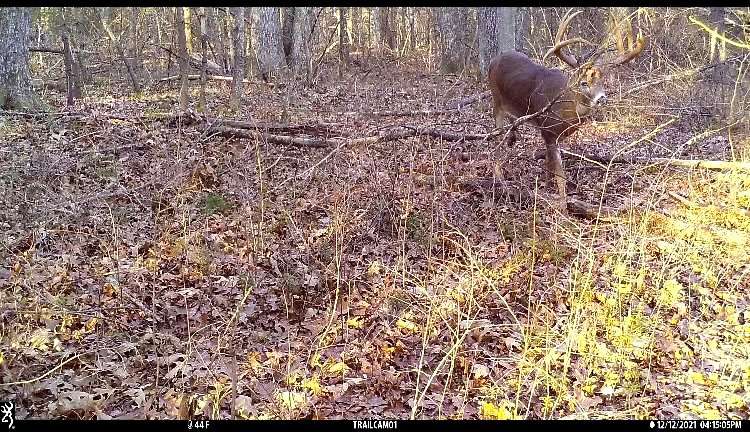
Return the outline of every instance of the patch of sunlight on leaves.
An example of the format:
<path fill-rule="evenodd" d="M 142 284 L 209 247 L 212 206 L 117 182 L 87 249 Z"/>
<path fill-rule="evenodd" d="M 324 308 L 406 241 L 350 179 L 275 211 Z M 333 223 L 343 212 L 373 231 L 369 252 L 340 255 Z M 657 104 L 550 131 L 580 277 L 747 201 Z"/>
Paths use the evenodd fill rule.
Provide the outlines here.
<path fill-rule="evenodd" d="M 321 357 L 320 353 L 314 353 L 310 359 L 309 364 L 309 366 L 314 368 L 316 367 L 323 368 L 323 362 L 321 361 Z"/>
<path fill-rule="evenodd" d="M 521 417 L 516 414 L 514 409 L 510 410 L 511 404 L 509 401 L 504 401 L 498 405 L 488 402 L 482 402 L 480 410 L 480 414 L 484 419 L 499 420 L 506 420 L 521 419 Z"/>
<path fill-rule="evenodd" d="M 261 356 L 260 352 L 251 352 L 247 354 L 247 359 L 245 363 L 245 368 L 251 371 L 256 375 L 263 367 L 263 366 L 260 360 Z"/>
<path fill-rule="evenodd" d="M 663 283 L 662 288 L 660 292 L 660 299 L 663 304 L 671 307 L 675 305 L 678 301 L 682 299 L 682 293 L 684 288 L 681 283 L 674 279 L 669 279 Z"/>
<path fill-rule="evenodd" d="M 528 257 L 526 253 L 517 253 L 504 263 L 499 270 L 499 280 L 506 284 L 510 283 L 511 279 L 522 270 L 524 266 L 528 261 Z"/>
<path fill-rule="evenodd" d="M 692 370 L 688 372 L 687 377 L 688 383 L 693 384 L 704 385 L 704 386 L 709 384 L 706 378 L 702 372 Z"/>
<path fill-rule="evenodd" d="M 703 401 L 686 401 L 683 405 L 686 410 L 691 412 L 695 414 L 702 419 L 709 420 L 719 420 L 727 418 L 721 412 L 711 406 L 707 403 Z"/>
<path fill-rule="evenodd" d="M 612 396 L 617 393 L 617 389 L 620 384 L 621 380 L 621 376 L 617 373 L 613 371 L 606 371 L 604 377 L 604 381 L 600 388 L 600 393 L 604 396 Z"/>
<path fill-rule="evenodd" d="M 411 320 L 413 318 L 410 313 L 405 313 L 402 317 L 398 319 L 396 323 L 396 327 L 402 330 L 412 333 L 417 333 L 419 330 L 419 326 Z"/>
<path fill-rule="evenodd" d="M 5 363 L 5 359 L 4 354 L 1 350 L 0 353 L 0 366 L 1 366 Z"/>
<path fill-rule="evenodd" d="M 152 257 L 148 258 L 144 261 L 144 268 L 153 273 L 156 273 L 159 268 L 159 261 L 157 258 Z"/>
<path fill-rule="evenodd" d="M 349 318 L 346 322 L 346 323 L 349 328 L 356 329 L 362 329 L 364 324 L 362 317 L 355 317 L 353 318 Z"/>
<path fill-rule="evenodd" d="M 292 387 L 296 387 L 300 381 L 301 381 L 302 377 L 299 373 L 295 372 L 292 372 L 286 377 L 284 381 L 287 386 Z"/>
<path fill-rule="evenodd" d="M 750 208 L 750 190 L 745 190 L 737 193 L 736 197 L 737 203 L 740 206 L 746 208 Z"/>
<path fill-rule="evenodd" d="M 344 375 L 350 370 L 349 366 L 342 361 L 333 362 L 326 365 L 324 369 L 326 372 L 335 375 L 339 374 Z"/>
<path fill-rule="evenodd" d="M 277 394 L 276 400 L 281 403 L 283 407 L 290 411 L 294 411 L 302 407 L 306 404 L 307 400 L 307 395 L 303 392 L 285 391 Z"/>
<path fill-rule="evenodd" d="M 322 396 L 325 392 L 317 376 L 314 376 L 310 378 L 305 378 L 302 382 L 302 388 L 309 390 L 314 396 Z"/>
<path fill-rule="evenodd" d="M 367 275 L 370 277 L 376 276 L 382 272 L 382 266 L 380 262 L 376 260 L 370 263 L 367 270 Z"/>
<path fill-rule="evenodd" d="M 34 331 L 30 337 L 28 342 L 29 346 L 40 351 L 45 352 L 49 351 L 50 347 L 49 346 L 52 341 L 51 332 L 47 329 L 41 329 L 41 328 Z"/>
<path fill-rule="evenodd" d="M 585 379 L 584 383 L 581 387 L 581 389 L 585 395 L 590 397 L 594 395 L 598 382 L 598 378 L 594 376 L 590 376 Z"/>
<path fill-rule="evenodd" d="M 709 393 L 710 397 L 726 407 L 726 409 L 733 410 L 738 409 L 742 409 L 745 404 L 750 401 L 750 397 L 741 395 L 734 392 L 719 388 L 714 388 Z"/>
<path fill-rule="evenodd" d="M 542 402 L 542 410 L 545 416 L 550 416 L 552 413 L 554 406 L 556 405 L 555 400 L 552 396 L 546 395 L 541 398 Z"/>

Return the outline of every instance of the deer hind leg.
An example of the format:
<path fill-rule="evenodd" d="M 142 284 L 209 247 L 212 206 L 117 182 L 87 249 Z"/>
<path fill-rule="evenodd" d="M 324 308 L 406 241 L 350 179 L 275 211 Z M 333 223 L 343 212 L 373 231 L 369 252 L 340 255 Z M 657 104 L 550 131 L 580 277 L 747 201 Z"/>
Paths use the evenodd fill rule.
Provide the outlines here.
<path fill-rule="evenodd" d="M 546 162 L 550 187 L 556 184 L 557 186 L 559 197 L 559 203 L 562 210 L 566 210 L 567 204 L 566 179 L 562 164 L 561 154 L 554 137 L 549 138 L 545 136 L 546 150 Z"/>

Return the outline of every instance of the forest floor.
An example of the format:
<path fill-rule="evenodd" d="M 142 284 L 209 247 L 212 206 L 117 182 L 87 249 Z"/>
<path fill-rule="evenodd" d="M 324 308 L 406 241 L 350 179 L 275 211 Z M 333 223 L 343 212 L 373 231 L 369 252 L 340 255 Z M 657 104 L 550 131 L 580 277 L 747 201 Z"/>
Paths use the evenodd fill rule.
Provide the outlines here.
<path fill-rule="evenodd" d="M 492 178 L 494 141 L 450 142 L 423 136 L 359 146 L 304 148 L 213 135 L 201 124 L 181 125 L 159 116 L 175 111 L 177 90 L 171 84 L 156 86 L 137 98 L 93 88 L 74 113 L 35 117 L 0 115 L 0 398 L 17 401 L 17 418 L 361 418 L 748 418 L 750 408 L 750 173 L 654 164 L 598 164 L 573 158 L 564 161 L 572 194 L 582 201 L 627 209 L 618 216 L 589 220 L 563 215 L 544 199 L 551 194 L 535 152 L 543 147 L 537 132 L 523 126 L 517 145 L 497 151 L 502 181 L 531 191 L 532 200 L 518 200 L 487 190 L 466 191 L 450 181 L 454 176 Z M 383 67 L 353 67 L 341 81 L 332 74 L 293 96 L 287 119 L 291 125 L 335 123 L 331 136 L 362 138 L 394 126 L 432 126 L 459 134 L 488 133 L 492 123 L 486 101 L 455 112 L 428 116 L 376 116 L 365 112 L 443 109 L 447 102 L 486 90 L 472 78 L 425 74 L 414 64 Z M 643 116 L 623 105 L 576 133 L 563 148 L 582 154 L 652 156 L 728 160 L 737 140 L 686 113 Z M 208 97 L 211 116 L 277 123 L 288 90 L 261 84 L 248 85 L 241 115 L 226 112 L 227 86 L 212 82 Z M 64 96 L 52 94 L 51 104 L 63 107 Z"/>

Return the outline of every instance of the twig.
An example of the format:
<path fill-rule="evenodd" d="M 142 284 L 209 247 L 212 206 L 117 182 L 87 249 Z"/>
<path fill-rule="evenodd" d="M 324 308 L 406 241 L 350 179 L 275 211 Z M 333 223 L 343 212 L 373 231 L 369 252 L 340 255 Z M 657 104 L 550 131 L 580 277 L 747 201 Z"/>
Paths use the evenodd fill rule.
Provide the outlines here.
<path fill-rule="evenodd" d="M 0 383 L 0 387 L 6 387 L 16 385 L 24 385 L 34 383 L 39 381 L 45 378 L 53 373 L 57 370 L 61 368 L 68 363 L 80 357 L 83 354 L 76 354 L 76 355 L 62 362 L 58 365 L 37 378 L 26 380 L 8 383 Z"/>

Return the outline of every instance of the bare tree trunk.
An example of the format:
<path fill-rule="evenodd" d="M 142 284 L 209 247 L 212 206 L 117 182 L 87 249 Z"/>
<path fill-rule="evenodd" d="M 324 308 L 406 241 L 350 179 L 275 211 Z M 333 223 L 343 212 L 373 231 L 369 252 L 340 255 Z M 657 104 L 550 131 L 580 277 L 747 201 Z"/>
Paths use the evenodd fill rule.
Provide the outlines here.
<path fill-rule="evenodd" d="M 283 7 L 282 31 L 282 44 L 285 57 L 287 64 L 291 66 L 291 60 L 292 52 L 294 24 L 296 17 L 296 8 L 292 7 Z"/>
<path fill-rule="evenodd" d="M 186 112 L 188 108 L 189 100 L 188 76 L 189 72 L 189 62 L 186 42 L 184 8 L 180 7 L 177 7 L 177 21 L 176 25 L 177 31 L 178 45 L 179 65 L 181 82 L 179 102 L 180 112 Z"/>
<path fill-rule="evenodd" d="M 338 26 L 339 38 L 339 77 L 343 76 L 343 70 L 346 69 L 349 63 L 349 47 L 347 31 L 347 8 L 343 7 L 338 8 L 339 14 Z"/>
<path fill-rule="evenodd" d="M 353 47 L 356 52 L 361 52 L 362 48 L 362 19 L 363 15 L 362 12 L 363 8 L 359 7 L 353 7 L 352 10 L 352 31 Z"/>
<path fill-rule="evenodd" d="M 157 39 L 157 43 L 159 46 L 163 46 L 163 41 L 161 21 L 160 13 L 155 13 L 154 18 L 156 30 Z M 166 58 L 167 54 L 165 50 L 159 50 L 161 53 L 159 60 L 160 66 L 164 67 L 166 73 L 168 58 Z"/>
<path fill-rule="evenodd" d="M 216 8 L 207 8 L 207 28 L 209 47 L 213 54 L 213 58 L 214 62 L 220 65 L 225 74 L 227 71 L 227 52 L 222 33 L 223 26 L 221 19 L 217 14 Z"/>
<path fill-rule="evenodd" d="M 410 37 L 409 42 L 409 48 L 412 53 L 416 50 L 416 42 L 417 38 L 416 27 L 416 8 L 412 7 L 407 9 L 409 9 L 409 33 Z"/>
<path fill-rule="evenodd" d="M 301 76 L 304 82 L 308 83 L 311 78 L 312 68 L 312 62 L 313 21 L 315 12 L 315 8 L 309 7 L 298 7 L 295 13 L 295 18 L 293 34 L 292 53 L 292 60 L 291 64 L 294 75 Z"/>
<path fill-rule="evenodd" d="M 80 80 L 74 65 L 74 60 L 67 27 L 64 24 L 60 30 L 60 36 L 63 47 L 63 52 L 64 66 L 66 75 L 67 91 L 67 96 L 66 105 L 70 107 L 74 106 L 75 100 L 81 97 Z"/>
<path fill-rule="evenodd" d="M 189 56 L 194 52 L 192 42 L 193 37 L 192 36 L 192 12 L 190 7 L 183 7 L 184 17 L 184 29 L 186 41 L 186 48 Z"/>
<path fill-rule="evenodd" d="M 222 38 L 225 42 L 225 46 L 227 46 L 228 51 L 229 55 L 226 61 L 225 71 L 231 71 L 234 62 L 235 56 L 234 45 L 232 41 L 232 20 L 229 16 L 222 20 Z"/>
<path fill-rule="evenodd" d="M 278 71 L 284 68 L 284 57 L 281 34 L 280 11 L 279 7 L 258 7 L 258 14 L 259 19 L 257 53 L 259 68 L 259 72 L 263 79 L 267 80 Z"/>
<path fill-rule="evenodd" d="M 732 68 L 730 64 L 722 63 L 713 68 L 710 78 L 714 91 L 708 93 L 713 95 L 715 110 L 720 116 L 724 116 L 729 112 L 728 105 L 730 88 L 733 88 L 733 80 L 730 79 Z M 710 7 L 709 22 L 717 33 L 711 35 L 709 58 L 709 62 L 722 62 L 726 60 L 727 56 L 727 47 L 724 39 L 719 39 L 716 35 L 726 36 L 725 7 Z"/>
<path fill-rule="evenodd" d="M 438 38 L 438 44 L 440 48 L 440 71 L 443 73 L 456 73 L 461 71 L 465 68 L 467 59 L 466 55 L 468 51 L 468 9 L 461 7 L 443 7 L 434 9 L 437 27 L 439 31 Z"/>
<path fill-rule="evenodd" d="M 381 7 L 379 8 L 375 8 L 376 12 L 378 32 L 380 37 L 380 43 L 392 50 L 396 49 L 396 36 L 394 27 L 393 12 L 391 7 Z"/>
<path fill-rule="evenodd" d="M 370 53 L 373 48 L 377 51 L 377 46 L 380 40 L 379 31 L 379 27 L 377 23 L 377 19 L 376 14 L 377 8 L 367 8 L 367 57 L 370 58 Z"/>
<path fill-rule="evenodd" d="M 105 18 L 99 11 L 100 22 L 111 43 L 113 44 L 121 60 L 125 65 L 134 90 L 137 93 L 141 91 L 141 87 L 131 64 L 126 57 L 122 43 L 114 34 L 109 24 L 109 16 Z M 109 15 L 109 11 L 105 14 Z"/>
<path fill-rule="evenodd" d="M 488 70 L 489 64 L 494 57 L 501 52 L 514 50 L 516 32 L 515 28 L 517 8 L 513 7 L 504 7 L 486 8 L 478 8 L 477 23 L 477 39 L 479 55 L 479 73 L 481 77 L 485 77 Z"/>
<path fill-rule="evenodd" d="M 59 16 L 60 20 L 55 27 L 58 29 L 59 36 L 61 40 L 63 49 L 62 50 L 66 79 L 67 98 L 66 105 L 70 107 L 74 106 L 75 100 L 80 98 L 82 93 L 82 89 L 80 69 L 74 58 L 73 51 L 68 23 L 69 16 L 67 8 L 63 7 L 59 9 Z"/>
<path fill-rule="evenodd" d="M 233 41 L 235 56 L 235 61 L 233 69 L 233 79 L 232 92 L 230 102 L 230 108 L 234 111 L 239 111 L 241 104 L 241 99 L 243 92 L 243 86 L 245 62 L 245 19 L 244 8 L 240 7 L 232 7 L 231 12 L 234 22 L 233 35 Z"/>
<path fill-rule="evenodd" d="M 516 25 L 515 50 L 529 54 L 530 45 L 529 44 L 530 32 L 532 16 L 529 7 L 522 7 L 518 9 L 516 17 Z"/>
<path fill-rule="evenodd" d="M 202 56 L 200 86 L 200 92 L 198 108 L 198 112 L 205 112 L 206 108 L 206 92 L 207 70 L 207 48 L 208 42 L 206 8 L 201 6 L 199 9 L 200 30 L 201 52 Z"/>
<path fill-rule="evenodd" d="M 141 61 L 140 43 L 139 39 L 140 35 L 138 25 L 140 20 L 141 8 L 133 7 L 131 10 L 131 35 L 132 40 L 131 51 L 131 56 L 134 67 L 137 72 L 141 73 L 143 69 Z"/>

